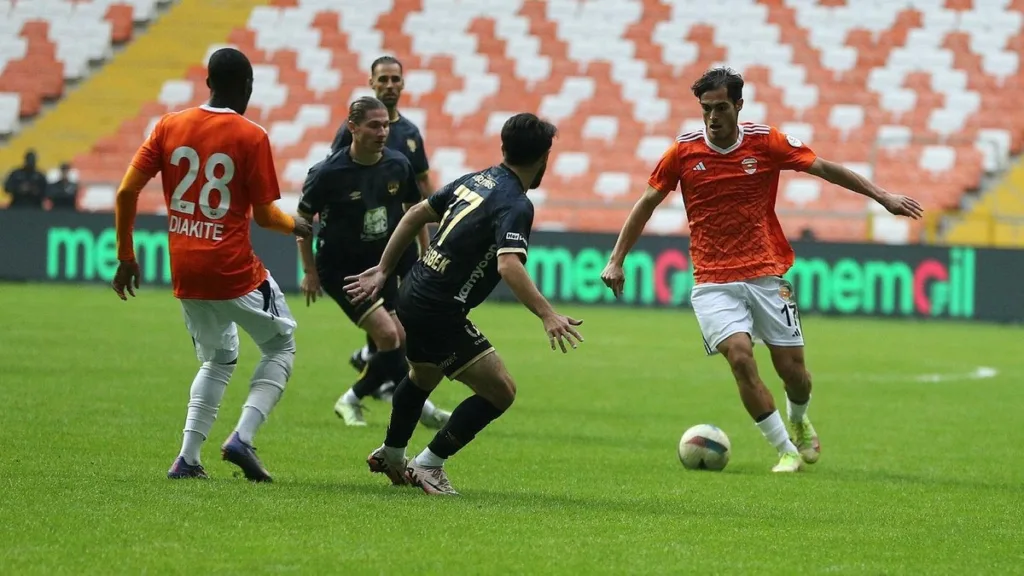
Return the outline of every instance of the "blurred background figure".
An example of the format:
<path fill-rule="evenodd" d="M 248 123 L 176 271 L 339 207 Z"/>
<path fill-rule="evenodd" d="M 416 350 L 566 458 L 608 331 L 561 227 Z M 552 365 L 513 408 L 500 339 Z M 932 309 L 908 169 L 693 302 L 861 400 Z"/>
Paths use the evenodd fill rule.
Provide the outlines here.
<path fill-rule="evenodd" d="M 46 176 L 37 169 L 36 154 L 34 150 L 29 150 L 25 153 L 23 165 L 11 171 L 5 180 L 4 191 L 11 196 L 10 208 L 42 209 L 44 196 L 47 185 Z"/>

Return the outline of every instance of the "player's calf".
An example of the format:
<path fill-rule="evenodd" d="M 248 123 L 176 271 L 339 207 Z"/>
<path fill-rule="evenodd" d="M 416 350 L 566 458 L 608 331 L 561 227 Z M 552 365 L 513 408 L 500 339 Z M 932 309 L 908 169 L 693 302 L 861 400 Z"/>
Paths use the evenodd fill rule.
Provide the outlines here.
<path fill-rule="evenodd" d="M 821 450 L 819 438 L 807 415 L 811 395 L 812 383 L 804 361 L 803 347 L 785 347 L 769 345 L 775 369 L 784 382 L 787 398 L 787 412 L 792 440 L 806 463 L 812 464 L 818 461 Z"/>
<path fill-rule="evenodd" d="M 735 377 L 745 407 L 766 440 L 783 456 L 787 454 L 798 455 L 798 450 L 790 439 L 785 423 L 776 408 L 772 396 L 759 376 L 750 337 L 745 333 L 731 335 L 719 346 L 719 350 L 728 361 Z"/>

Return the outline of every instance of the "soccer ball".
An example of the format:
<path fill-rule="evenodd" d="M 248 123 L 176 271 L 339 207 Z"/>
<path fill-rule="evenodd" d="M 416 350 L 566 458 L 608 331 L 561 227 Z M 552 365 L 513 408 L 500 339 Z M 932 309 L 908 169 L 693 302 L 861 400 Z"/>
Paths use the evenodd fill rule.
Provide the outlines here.
<path fill-rule="evenodd" d="M 698 424 L 685 431 L 679 443 L 678 450 L 678 456 L 684 468 L 692 470 L 703 470 L 722 471 L 726 466 L 730 457 L 730 442 L 725 432 L 715 426 L 707 424 Z"/>

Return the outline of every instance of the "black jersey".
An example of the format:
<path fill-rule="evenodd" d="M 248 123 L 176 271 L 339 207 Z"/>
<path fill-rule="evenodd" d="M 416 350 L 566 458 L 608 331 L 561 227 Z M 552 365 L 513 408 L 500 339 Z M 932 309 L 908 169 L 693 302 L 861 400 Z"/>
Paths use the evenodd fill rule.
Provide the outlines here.
<path fill-rule="evenodd" d="M 415 204 L 421 199 L 412 166 L 405 156 L 385 147 L 381 159 L 373 165 L 358 164 L 352 159 L 347 145 L 311 168 L 304 183 L 299 209 L 302 213 L 319 216 L 320 223 L 316 255 L 318 268 L 355 265 L 368 267 L 376 265 L 390 237 L 404 213 L 404 204 Z"/>
<path fill-rule="evenodd" d="M 398 120 L 391 123 L 388 137 L 385 145 L 389 148 L 405 155 L 412 165 L 415 175 L 419 176 L 429 171 L 429 164 L 422 137 L 418 127 L 405 117 L 399 116 Z M 347 122 L 344 122 L 337 132 L 331 147 L 332 153 L 344 147 L 350 146 L 352 142 L 352 135 L 347 126 Z"/>
<path fill-rule="evenodd" d="M 458 178 L 428 198 L 429 205 L 441 218 L 428 250 L 413 267 L 402 285 L 402 305 L 410 305 L 426 313 L 464 314 L 484 301 L 501 279 L 497 269 L 497 256 L 506 253 L 517 253 L 525 261 L 535 211 L 518 177 L 503 164 Z"/>

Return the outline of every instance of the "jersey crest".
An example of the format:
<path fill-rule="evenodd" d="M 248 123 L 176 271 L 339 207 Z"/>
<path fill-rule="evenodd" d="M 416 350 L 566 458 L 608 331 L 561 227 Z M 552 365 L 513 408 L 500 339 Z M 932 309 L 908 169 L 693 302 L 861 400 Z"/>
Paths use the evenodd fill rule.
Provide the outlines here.
<path fill-rule="evenodd" d="M 406 140 L 407 147 L 410 152 L 415 153 L 417 149 L 417 144 L 415 140 L 411 138 Z"/>
<path fill-rule="evenodd" d="M 398 181 L 389 181 L 387 185 L 387 189 L 389 194 L 393 196 L 398 192 L 400 185 Z"/>

